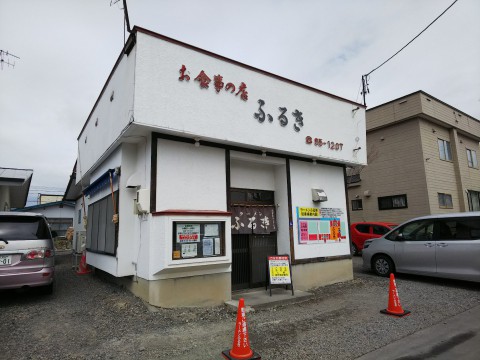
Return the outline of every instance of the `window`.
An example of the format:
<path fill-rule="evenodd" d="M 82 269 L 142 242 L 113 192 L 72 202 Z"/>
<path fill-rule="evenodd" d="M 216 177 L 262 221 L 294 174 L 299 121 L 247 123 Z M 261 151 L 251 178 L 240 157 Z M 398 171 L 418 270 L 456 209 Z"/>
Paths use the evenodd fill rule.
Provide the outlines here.
<path fill-rule="evenodd" d="M 478 164 L 476 155 L 476 151 L 468 149 L 466 149 L 467 153 L 467 155 L 468 167 L 473 168 L 478 168 Z"/>
<path fill-rule="evenodd" d="M 82 210 L 80 208 L 78 211 L 78 218 L 77 223 L 80 224 L 81 224 L 82 214 L 81 215 Z"/>
<path fill-rule="evenodd" d="M 172 253 L 172 259 L 175 260 L 221 256 L 225 255 L 225 222 L 173 222 Z"/>
<path fill-rule="evenodd" d="M 452 198 L 451 194 L 439 193 L 438 192 L 438 197 L 439 207 L 442 208 L 452 209 L 453 207 Z"/>
<path fill-rule="evenodd" d="M 442 160 L 452 161 L 452 157 L 451 153 L 450 142 L 445 140 L 439 139 L 438 140 L 438 144 L 439 148 L 440 158 Z"/>
<path fill-rule="evenodd" d="M 406 193 L 401 195 L 390 196 L 384 197 L 379 197 L 378 200 L 378 204 L 379 210 L 399 209 L 408 207 Z"/>
<path fill-rule="evenodd" d="M 480 219 L 476 218 L 459 218 L 457 219 L 440 219 L 435 222 L 436 231 L 435 240 L 475 240 L 480 239 Z"/>
<path fill-rule="evenodd" d="M 378 225 L 373 225 L 373 232 L 374 234 L 383 235 L 390 231 L 390 229 L 384 226 Z"/>
<path fill-rule="evenodd" d="M 357 224 L 355 228 L 356 228 L 358 232 L 362 233 L 366 233 L 366 234 L 370 233 L 370 225 L 368 224 Z"/>
<path fill-rule="evenodd" d="M 352 200 L 352 211 L 363 210 L 363 208 L 362 199 L 358 199 L 356 200 Z"/>
<path fill-rule="evenodd" d="M 115 255 L 117 246 L 118 234 L 118 222 L 116 225 L 112 220 L 114 214 L 113 207 L 112 196 L 108 195 L 102 199 L 88 206 L 87 231 L 87 242 L 86 246 L 89 251 L 111 255 Z M 118 204 L 118 190 L 114 194 L 116 204 Z"/>
<path fill-rule="evenodd" d="M 468 190 L 468 195 L 469 211 L 480 211 L 480 192 L 471 190 Z"/>
<path fill-rule="evenodd" d="M 432 220 L 418 220 L 420 221 L 415 221 L 398 228 L 385 237 L 390 240 L 396 240 L 401 235 L 401 239 L 411 241 L 418 241 L 433 240 L 433 226 L 434 224 Z"/>

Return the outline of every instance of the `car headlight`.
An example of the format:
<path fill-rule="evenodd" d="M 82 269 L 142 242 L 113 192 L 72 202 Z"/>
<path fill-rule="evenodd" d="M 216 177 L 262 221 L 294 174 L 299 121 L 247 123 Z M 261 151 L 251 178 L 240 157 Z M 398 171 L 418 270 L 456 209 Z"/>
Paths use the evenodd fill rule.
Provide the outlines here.
<path fill-rule="evenodd" d="M 367 249 L 373 241 L 374 240 L 366 240 L 364 244 L 363 249 Z"/>

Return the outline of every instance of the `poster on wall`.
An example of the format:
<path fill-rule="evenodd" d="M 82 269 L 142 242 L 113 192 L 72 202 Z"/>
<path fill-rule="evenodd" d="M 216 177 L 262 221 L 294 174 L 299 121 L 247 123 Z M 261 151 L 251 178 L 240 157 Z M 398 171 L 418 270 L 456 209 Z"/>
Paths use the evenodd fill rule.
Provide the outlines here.
<path fill-rule="evenodd" d="M 340 208 L 319 208 L 297 207 L 298 230 L 299 244 L 305 245 L 312 244 L 333 244 L 347 241 L 346 240 L 346 222 L 344 219 L 344 211 Z"/>
<path fill-rule="evenodd" d="M 177 240 L 178 243 L 195 242 L 199 242 L 200 240 L 200 225 L 198 224 L 177 224 L 176 230 Z"/>

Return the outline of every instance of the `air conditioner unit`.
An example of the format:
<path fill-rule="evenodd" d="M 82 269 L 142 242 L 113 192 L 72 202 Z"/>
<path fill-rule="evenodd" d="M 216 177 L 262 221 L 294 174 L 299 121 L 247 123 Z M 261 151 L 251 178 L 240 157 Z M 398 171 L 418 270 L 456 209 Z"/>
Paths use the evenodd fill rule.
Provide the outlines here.
<path fill-rule="evenodd" d="M 73 248 L 76 254 L 77 253 L 81 253 L 86 245 L 86 231 L 77 231 L 76 234 L 74 241 Z"/>
<path fill-rule="evenodd" d="M 140 214 L 144 214 L 149 212 L 150 204 L 150 190 L 148 189 L 139 189 L 136 194 L 137 194 L 135 203 L 137 212 Z"/>

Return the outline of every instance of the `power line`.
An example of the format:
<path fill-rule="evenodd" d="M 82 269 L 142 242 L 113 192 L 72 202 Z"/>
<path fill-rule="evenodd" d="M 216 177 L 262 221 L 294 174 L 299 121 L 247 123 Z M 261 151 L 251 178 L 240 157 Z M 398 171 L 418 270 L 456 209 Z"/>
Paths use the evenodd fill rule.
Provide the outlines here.
<path fill-rule="evenodd" d="M 438 16 L 425 28 L 417 35 L 393 55 L 378 66 L 366 74 L 362 76 L 363 93 L 364 105 L 366 105 L 365 98 L 366 93 L 369 93 L 368 86 L 367 77 L 372 73 L 381 67 L 393 58 L 398 54 L 416 39 L 424 32 L 443 15 L 459 0 L 456 0 L 448 7 Z"/>

